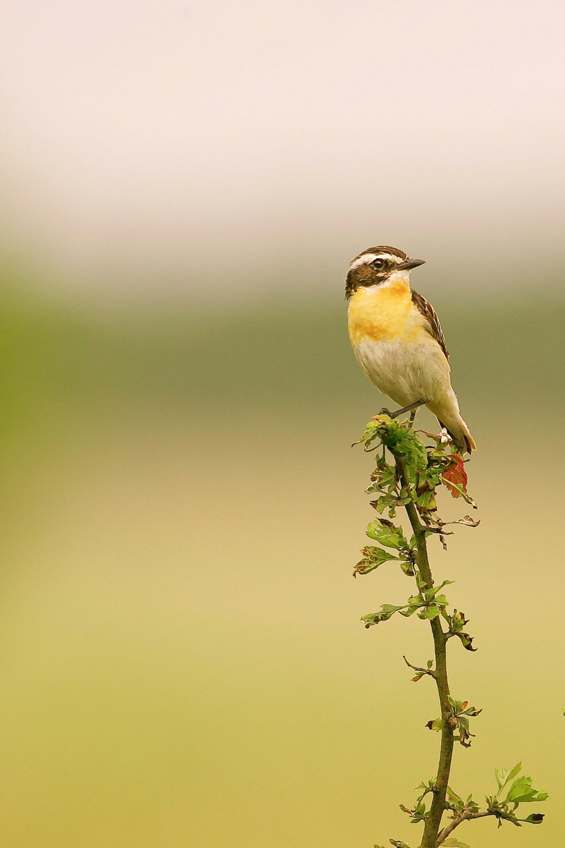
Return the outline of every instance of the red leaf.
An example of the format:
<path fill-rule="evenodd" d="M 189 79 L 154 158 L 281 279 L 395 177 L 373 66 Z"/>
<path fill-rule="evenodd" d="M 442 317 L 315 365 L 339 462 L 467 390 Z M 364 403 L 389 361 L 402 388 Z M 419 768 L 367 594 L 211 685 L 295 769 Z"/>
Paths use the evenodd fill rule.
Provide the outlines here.
<path fill-rule="evenodd" d="M 461 497 L 461 491 L 455 487 L 459 486 L 461 490 L 467 494 L 467 484 L 468 480 L 463 461 L 461 457 L 456 455 L 452 455 L 448 457 L 451 461 L 450 464 L 445 470 L 442 475 L 443 482 L 446 484 L 454 498 Z"/>

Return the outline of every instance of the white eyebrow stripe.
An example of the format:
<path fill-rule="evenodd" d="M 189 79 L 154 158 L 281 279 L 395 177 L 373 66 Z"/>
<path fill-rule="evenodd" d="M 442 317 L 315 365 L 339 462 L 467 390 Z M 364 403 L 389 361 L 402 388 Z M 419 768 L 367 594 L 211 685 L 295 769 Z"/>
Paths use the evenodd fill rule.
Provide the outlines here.
<path fill-rule="evenodd" d="M 358 267 L 365 264 L 369 264 L 377 258 L 377 254 L 366 253 L 361 256 L 352 262 L 350 266 L 350 270 L 353 270 Z"/>
<path fill-rule="evenodd" d="M 386 260 L 391 260 L 395 263 L 399 263 L 401 261 L 400 257 L 385 253 L 374 254 L 372 253 L 365 253 L 350 264 L 350 271 L 365 264 L 369 264 L 379 257 Z"/>

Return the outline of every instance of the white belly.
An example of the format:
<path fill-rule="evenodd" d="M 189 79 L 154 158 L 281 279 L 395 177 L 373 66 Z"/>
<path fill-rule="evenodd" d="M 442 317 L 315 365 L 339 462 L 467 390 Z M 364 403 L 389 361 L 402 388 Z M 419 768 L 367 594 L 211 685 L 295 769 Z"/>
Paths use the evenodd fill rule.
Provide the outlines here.
<path fill-rule="evenodd" d="M 451 388 L 450 381 L 450 369 L 446 358 L 436 341 L 430 337 L 414 343 L 409 343 L 398 341 L 377 341 L 367 338 L 355 345 L 354 352 L 363 370 L 380 391 L 401 406 L 408 405 L 418 400 L 440 401 Z"/>

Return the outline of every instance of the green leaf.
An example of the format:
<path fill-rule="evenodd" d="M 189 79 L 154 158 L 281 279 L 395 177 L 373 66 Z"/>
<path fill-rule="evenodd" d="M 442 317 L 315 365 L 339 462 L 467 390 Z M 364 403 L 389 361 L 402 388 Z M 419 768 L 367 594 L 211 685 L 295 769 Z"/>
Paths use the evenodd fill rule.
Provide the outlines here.
<path fill-rule="evenodd" d="M 472 647 L 472 644 L 474 637 L 471 637 L 468 633 L 462 632 L 458 632 L 454 634 L 460 639 L 462 644 L 465 649 L 472 652 L 477 651 L 477 648 Z"/>
<path fill-rule="evenodd" d="M 505 783 L 507 783 L 514 779 L 518 775 L 522 768 L 522 762 L 519 762 L 513 767 L 505 779 Z"/>
<path fill-rule="evenodd" d="M 395 466 L 390 466 L 385 463 L 384 467 L 378 464 L 376 470 L 370 475 L 371 482 L 365 491 L 368 495 L 375 492 L 392 492 L 397 487 L 396 470 Z"/>
<path fill-rule="evenodd" d="M 445 595 L 444 594 L 440 594 L 436 596 L 436 603 L 440 606 L 445 606 L 449 605 L 449 603 Z"/>
<path fill-rule="evenodd" d="M 479 805 L 474 800 L 471 794 L 467 797 L 465 804 L 473 812 L 478 812 L 479 810 Z"/>
<path fill-rule="evenodd" d="M 414 566 L 412 561 L 401 561 L 400 566 L 403 572 L 408 576 L 414 576 L 415 574 Z"/>
<path fill-rule="evenodd" d="M 432 620 L 438 617 L 440 613 L 440 609 L 434 604 L 426 607 L 421 608 L 418 613 L 419 618 L 423 619 Z"/>
<path fill-rule="evenodd" d="M 536 824 L 541 824 L 544 818 L 544 814 L 536 813 L 530 815 L 525 819 L 523 819 L 524 822 Z"/>
<path fill-rule="evenodd" d="M 456 582 L 452 580 L 444 580 L 438 587 L 434 587 L 434 591 L 436 592 L 448 585 L 452 585 Z"/>
<path fill-rule="evenodd" d="M 520 802 L 525 800 L 535 793 L 532 789 L 532 779 L 527 777 L 522 777 L 513 782 L 506 796 L 506 802 Z M 505 782 L 508 783 L 510 778 Z"/>
<path fill-rule="evenodd" d="M 520 777 L 512 783 L 505 800 L 508 803 L 527 803 L 544 801 L 549 797 L 547 792 L 541 792 L 532 788 L 532 778 L 528 777 Z M 507 785 L 511 778 L 510 774 L 506 781 Z"/>
<path fill-rule="evenodd" d="M 460 811 L 462 811 L 464 806 L 464 802 L 462 798 L 453 790 L 448 786 L 447 793 L 448 799 L 450 803 L 454 805 Z"/>
<path fill-rule="evenodd" d="M 482 711 L 482 709 L 478 709 L 474 707 L 469 707 L 463 711 L 463 715 L 467 715 L 473 717 L 477 717 Z"/>
<path fill-rule="evenodd" d="M 390 493 L 381 495 L 377 500 L 369 502 L 372 507 L 374 507 L 381 515 L 385 509 L 389 508 L 389 513 L 394 512 L 397 504 L 397 498 L 394 493 Z"/>
<path fill-rule="evenodd" d="M 382 622 L 390 619 L 395 612 L 402 610 L 405 606 L 398 606 L 387 604 L 383 604 L 380 611 L 375 613 L 369 614 L 361 617 L 361 621 L 364 623 L 365 629 Z"/>
<path fill-rule="evenodd" d="M 378 568 L 384 561 L 397 560 L 398 558 L 383 549 L 373 546 L 367 546 L 360 551 L 364 554 L 363 558 L 355 567 L 353 573 L 354 578 L 358 574 L 366 574 Z"/>
<path fill-rule="evenodd" d="M 370 523 L 366 532 L 369 537 L 379 542 L 380 544 L 400 550 L 406 550 L 409 546 L 401 528 L 397 528 L 392 522 L 384 519 L 377 519 Z"/>
<path fill-rule="evenodd" d="M 457 840 L 457 838 L 453 837 L 449 837 L 441 843 L 443 847 L 444 846 L 449 846 L 449 848 L 469 848 L 468 844 Z"/>
<path fill-rule="evenodd" d="M 405 617 L 409 617 L 413 615 L 417 611 L 419 607 L 413 605 L 409 605 L 406 609 L 400 610 L 400 614 L 404 616 Z"/>
<path fill-rule="evenodd" d="M 468 622 L 463 612 L 454 609 L 453 614 L 451 617 L 451 628 L 452 632 L 457 633 L 461 632 L 463 628 Z"/>
<path fill-rule="evenodd" d="M 433 511 L 437 508 L 437 504 L 434 489 L 429 489 L 431 490 L 426 490 L 416 495 L 415 500 L 418 505 L 426 510 Z"/>

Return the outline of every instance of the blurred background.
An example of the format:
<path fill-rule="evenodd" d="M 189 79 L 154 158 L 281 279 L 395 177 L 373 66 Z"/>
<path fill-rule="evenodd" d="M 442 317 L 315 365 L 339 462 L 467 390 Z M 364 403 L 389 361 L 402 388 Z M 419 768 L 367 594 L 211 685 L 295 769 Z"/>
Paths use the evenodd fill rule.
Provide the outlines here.
<path fill-rule="evenodd" d="M 542 828 L 497 828 L 490 818 L 459 828 L 460 839 L 483 848 L 560 848 L 565 827 L 562 525 L 565 430 L 563 423 L 565 209 L 563 5 L 559 3 L 352 0 L 348 3 L 148 0 L 22 2 L 0 7 L 2 231 L 0 313 L 2 556 L 0 608 L 0 831 L 5 848 L 290 848 L 358 848 L 402 838 L 415 847 L 421 834 L 398 809 L 435 770 L 438 738 L 423 726 L 438 713 L 431 685 L 412 683 L 401 654 L 420 665 L 432 654 L 425 624 L 404 618 L 365 632 L 358 617 L 405 596 L 411 587 L 394 569 L 351 580 L 372 511 L 364 494 L 372 459 L 350 446 L 384 402 L 353 361 L 345 329 L 344 279 L 350 259 L 370 244 L 391 244 L 427 261 L 412 282 L 438 309 L 451 350 L 454 385 L 479 448 L 467 470 L 482 522 L 478 529 L 459 528 L 446 553 L 432 544 L 436 577 L 454 579 L 449 600 L 468 615 L 478 653 L 452 649 L 452 693 L 482 708 L 472 749 L 456 751 L 453 787 L 480 800 L 494 789 L 493 770 L 523 761 L 526 773 L 551 794 Z M 448 499 L 443 513 L 459 518 L 460 503 Z"/>

